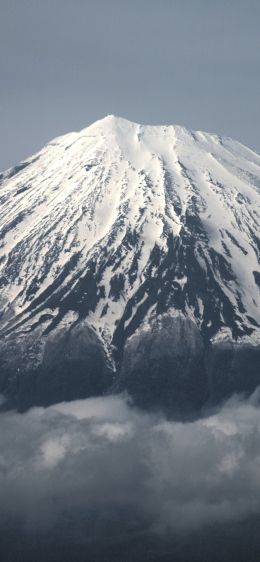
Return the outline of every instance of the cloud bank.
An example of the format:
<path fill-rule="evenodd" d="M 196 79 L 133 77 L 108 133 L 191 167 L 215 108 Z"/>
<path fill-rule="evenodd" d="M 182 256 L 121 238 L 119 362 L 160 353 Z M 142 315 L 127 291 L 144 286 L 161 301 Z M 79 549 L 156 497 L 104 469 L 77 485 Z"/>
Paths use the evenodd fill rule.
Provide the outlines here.
<path fill-rule="evenodd" d="M 68 529 L 77 540 L 89 541 L 100 537 L 137 536 L 141 533 L 152 533 L 159 536 L 190 534 L 217 524 L 231 524 L 260 516 L 260 423 L 259 390 L 246 402 L 234 397 L 216 413 L 206 418 L 185 424 L 168 421 L 163 417 L 142 412 L 132 407 L 125 397 L 105 397 L 60 404 L 45 409 L 36 407 L 25 414 L 10 412 L 0 413 L 0 529 L 12 528 L 27 533 L 65 533 Z"/>

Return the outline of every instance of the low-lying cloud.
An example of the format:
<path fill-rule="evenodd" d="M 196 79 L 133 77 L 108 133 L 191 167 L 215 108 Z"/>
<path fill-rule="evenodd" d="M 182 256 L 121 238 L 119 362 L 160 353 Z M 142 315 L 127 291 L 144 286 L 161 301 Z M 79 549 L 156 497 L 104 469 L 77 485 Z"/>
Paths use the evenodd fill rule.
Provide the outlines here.
<path fill-rule="evenodd" d="M 34 408 L 24 414 L 9 412 L 0 414 L 0 529 L 10 525 L 23 531 L 42 532 L 51 529 L 68 529 L 86 538 L 122 534 L 131 536 L 141 532 L 164 534 L 189 533 L 211 525 L 242 521 L 249 517 L 260 516 L 260 412 L 257 392 L 247 402 L 234 398 L 225 404 L 217 414 L 189 423 L 171 422 L 160 416 L 142 412 L 132 407 L 125 397 L 105 397 L 60 404 L 47 408 Z"/>

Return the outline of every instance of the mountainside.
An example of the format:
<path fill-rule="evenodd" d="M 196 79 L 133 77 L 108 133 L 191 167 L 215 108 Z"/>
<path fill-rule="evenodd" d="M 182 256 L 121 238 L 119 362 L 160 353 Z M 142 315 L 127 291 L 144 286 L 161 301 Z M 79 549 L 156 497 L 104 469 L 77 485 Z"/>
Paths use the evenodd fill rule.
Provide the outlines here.
<path fill-rule="evenodd" d="M 219 400 L 234 391 L 252 391 L 260 381 L 260 274 L 259 264 L 260 240 L 260 156 L 236 141 L 201 132 L 192 132 L 178 126 L 143 126 L 109 115 L 78 133 L 72 133 L 55 139 L 33 157 L 0 175 L 0 238 L 1 244 L 0 391 L 21 408 L 31 405 L 127 389 L 140 404 L 188 411 L 199 408 L 209 401 Z"/>

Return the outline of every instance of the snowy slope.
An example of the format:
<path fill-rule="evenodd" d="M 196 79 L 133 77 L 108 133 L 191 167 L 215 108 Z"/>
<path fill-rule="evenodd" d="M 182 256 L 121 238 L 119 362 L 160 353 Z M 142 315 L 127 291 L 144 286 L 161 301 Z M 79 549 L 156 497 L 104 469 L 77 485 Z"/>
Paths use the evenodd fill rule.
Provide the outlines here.
<path fill-rule="evenodd" d="M 27 161 L 1 175 L 0 193 L 2 334 L 27 330 L 32 326 L 41 325 L 44 331 L 50 331 L 62 322 L 69 325 L 84 317 L 108 346 L 125 340 L 143 323 L 165 311 L 178 312 L 194 320 L 206 339 L 246 339 L 259 342 L 260 309 L 259 288 L 260 156 L 235 141 L 202 132 L 192 132 L 178 126 L 142 126 L 114 116 L 108 116 L 81 131 L 57 138 Z"/>

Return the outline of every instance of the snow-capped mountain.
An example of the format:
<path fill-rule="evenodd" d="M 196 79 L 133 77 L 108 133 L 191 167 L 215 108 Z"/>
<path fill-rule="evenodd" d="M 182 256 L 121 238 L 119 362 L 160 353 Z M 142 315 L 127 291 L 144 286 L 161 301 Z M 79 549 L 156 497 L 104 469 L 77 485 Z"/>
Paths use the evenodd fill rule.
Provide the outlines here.
<path fill-rule="evenodd" d="M 260 156 L 236 141 L 202 132 L 192 132 L 178 126 L 142 126 L 111 115 L 78 132 L 67 134 L 52 141 L 37 154 L 0 175 L 1 305 L 0 333 L 1 391 L 25 402 L 41 402 L 105 392 L 109 388 L 126 389 L 146 403 L 165 403 L 165 396 L 184 396 L 188 384 L 189 405 L 197 392 L 199 405 L 212 393 L 216 373 L 233 391 L 256 386 L 260 379 L 260 299 L 259 242 L 260 220 Z M 241 372 L 243 361 L 249 373 Z"/>

